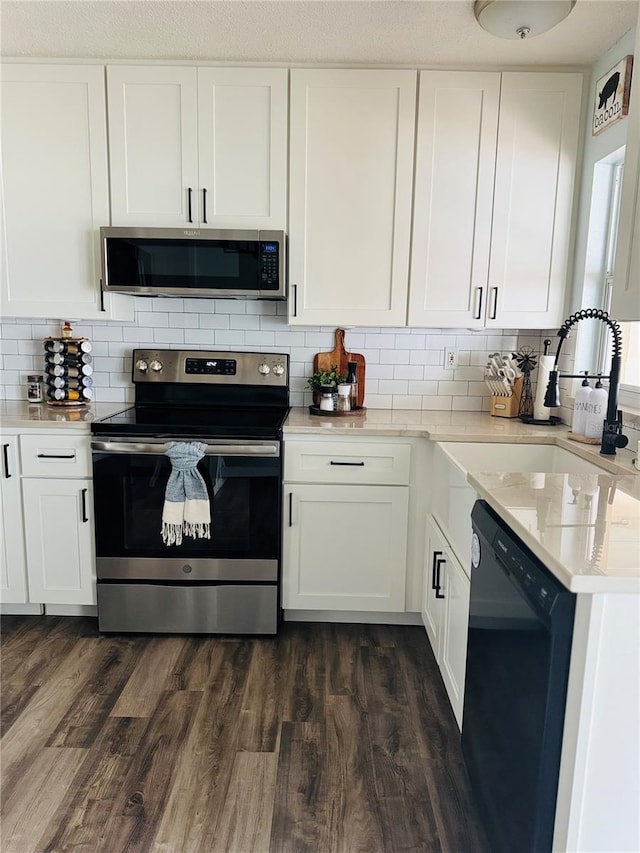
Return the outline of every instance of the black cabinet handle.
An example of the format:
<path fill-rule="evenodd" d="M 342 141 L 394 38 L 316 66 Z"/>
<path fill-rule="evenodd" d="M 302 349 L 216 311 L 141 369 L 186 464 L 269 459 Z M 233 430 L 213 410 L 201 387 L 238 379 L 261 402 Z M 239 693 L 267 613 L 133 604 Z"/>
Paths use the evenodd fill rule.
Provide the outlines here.
<path fill-rule="evenodd" d="M 11 478 L 12 475 L 9 471 L 9 466 L 8 453 L 9 443 L 3 445 L 4 472 L 4 478 L 7 479 Z"/>
<path fill-rule="evenodd" d="M 331 460 L 330 463 L 331 466 L 341 466 L 362 467 L 366 466 L 364 461 L 357 462 L 335 461 Z"/>
<path fill-rule="evenodd" d="M 43 459 L 75 459 L 75 453 L 69 454 L 54 454 L 38 453 L 36 458 Z"/>
<path fill-rule="evenodd" d="M 291 527 L 293 526 L 292 513 L 292 500 L 293 496 L 291 492 L 289 494 L 289 522 L 288 526 Z"/>
<path fill-rule="evenodd" d="M 432 589 L 435 590 L 437 589 L 436 572 L 436 564 L 439 557 L 441 557 L 443 552 L 439 551 L 433 551 L 432 568 Z"/>
<path fill-rule="evenodd" d="M 207 210 L 206 206 L 207 198 L 207 189 L 205 188 L 204 187 L 202 191 L 203 195 L 203 223 L 207 225 Z"/>
<path fill-rule="evenodd" d="M 496 319 L 497 311 L 498 291 L 498 287 L 492 287 L 493 300 L 493 304 L 490 316 L 490 319 Z"/>
<path fill-rule="evenodd" d="M 190 186 L 188 189 L 188 222 L 191 223 L 193 222 L 192 213 L 192 189 Z"/>
<path fill-rule="evenodd" d="M 89 489 L 85 488 L 81 490 L 82 512 L 82 522 L 86 524 L 89 520 L 87 512 L 87 495 Z"/>
<path fill-rule="evenodd" d="M 293 298 L 293 307 L 292 316 L 295 317 L 297 316 L 297 285 L 292 283 L 291 287 Z"/>
<path fill-rule="evenodd" d="M 436 582 L 435 593 L 437 599 L 444 599 L 445 597 L 444 593 L 441 592 L 441 588 L 440 569 L 442 565 L 446 564 L 446 560 L 442 557 L 436 561 Z"/>
<path fill-rule="evenodd" d="M 477 309 L 477 313 L 475 314 L 474 319 L 480 319 L 482 311 L 483 293 L 484 287 L 477 287 L 478 294 Z"/>

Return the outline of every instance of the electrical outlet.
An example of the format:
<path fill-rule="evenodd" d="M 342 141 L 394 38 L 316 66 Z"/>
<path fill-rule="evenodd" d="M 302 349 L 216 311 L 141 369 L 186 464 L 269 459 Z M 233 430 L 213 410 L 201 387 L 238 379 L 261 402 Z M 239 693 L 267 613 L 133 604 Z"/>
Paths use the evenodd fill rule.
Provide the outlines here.
<path fill-rule="evenodd" d="M 458 363 L 458 357 L 456 349 L 445 349 L 444 368 L 452 370 L 456 368 Z"/>

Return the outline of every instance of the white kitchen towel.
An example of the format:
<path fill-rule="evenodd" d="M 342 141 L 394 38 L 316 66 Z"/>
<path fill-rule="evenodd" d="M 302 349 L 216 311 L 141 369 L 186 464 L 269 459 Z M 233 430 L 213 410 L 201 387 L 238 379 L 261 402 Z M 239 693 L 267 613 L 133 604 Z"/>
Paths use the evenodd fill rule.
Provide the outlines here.
<path fill-rule="evenodd" d="M 165 545 L 182 545 L 183 535 L 195 538 L 210 538 L 210 524 L 211 516 L 209 499 L 205 483 L 197 468 L 197 463 L 205 455 L 206 444 L 199 442 L 180 442 L 172 441 L 167 444 L 166 454 L 171 462 L 172 470 L 167 483 L 162 516 L 162 537 Z"/>

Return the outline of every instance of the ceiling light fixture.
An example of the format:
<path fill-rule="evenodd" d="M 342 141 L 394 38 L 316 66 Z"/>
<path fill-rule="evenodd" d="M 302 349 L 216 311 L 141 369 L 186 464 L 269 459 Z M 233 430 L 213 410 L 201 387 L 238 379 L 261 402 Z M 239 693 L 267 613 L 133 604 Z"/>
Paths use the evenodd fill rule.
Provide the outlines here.
<path fill-rule="evenodd" d="M 575 5 L 576 0 L 475 0 L 473 8 L 474 14 L 481 27 L 490 33 L 501 38 L 512 39 L 532 38 L 551 29 L 567 17 Z"/>

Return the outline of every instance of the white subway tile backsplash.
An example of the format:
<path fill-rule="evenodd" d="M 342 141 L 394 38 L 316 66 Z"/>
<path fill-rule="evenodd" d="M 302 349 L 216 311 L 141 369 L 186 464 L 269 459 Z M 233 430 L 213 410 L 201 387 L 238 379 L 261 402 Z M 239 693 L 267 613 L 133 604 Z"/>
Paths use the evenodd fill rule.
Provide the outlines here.
<path fill-rule="evenodd" d="M 135 321 L 131 323 L 95 322 L 91 324 L 74 323 L 74 332 L 93 341 L 94 375 L 97 401 L 127 403 L 133 399 L 133 387 L 130 380 L 132 349 L 179 348 L 282 352 L 290 355 L 292 405 L 310 405 L 312 398 L 306 384 L 316 353 L 332 350 L 335 342 L 335 327 L 292 327 L 287 324 L 287 303 L 186 298 L 148 299 L 139 296 L 135 300 Z M 367 363 L 365 405 L 370 408 L 436 409 L 469 411 L 488 410 L 490 393 L 481 378 L 490 351 L 514 351 L 519 343 L 529 342 L 539 354 L 545 332 L 527 332 L 519 338 L 512 330 L 473 331 L 466 329 L 360 328 L 346 329 L 345 344 L 347 351 L 363 353 Z M 0 397 L 4 399 L 24 399 L 26 373 L 44 370 L 42 339 L 60 334 L 60 319 L 32 322 L 10 318 L 0 324 Z M 443 369 L 444 351 L 451 346 L 458 351 L 458 367 L 453 371 Z M 567 348 L 567 363 L 573 358 Z"/>

